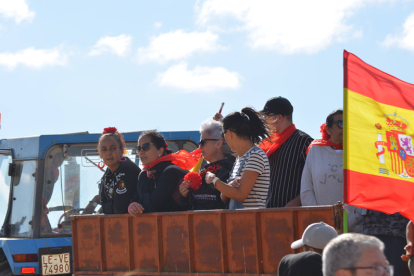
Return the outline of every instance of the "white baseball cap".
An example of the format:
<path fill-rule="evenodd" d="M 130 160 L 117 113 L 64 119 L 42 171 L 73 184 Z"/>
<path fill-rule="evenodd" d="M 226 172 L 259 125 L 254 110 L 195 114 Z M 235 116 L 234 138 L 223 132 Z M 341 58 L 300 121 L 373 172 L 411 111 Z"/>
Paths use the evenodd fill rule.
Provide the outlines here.
<path fill-rule="evenodd" d="M 291 244 L 291 249 L 297 249 L 305 245 L 318 249 L 322 249 L 328 244 L 330 240 L 338 236 L 338 235 L 335 229 L 329 225 L 323 222 L 315 223 L 308 226 L 305 230 L 302 236 L 302 239 L 296 241 Z"/>

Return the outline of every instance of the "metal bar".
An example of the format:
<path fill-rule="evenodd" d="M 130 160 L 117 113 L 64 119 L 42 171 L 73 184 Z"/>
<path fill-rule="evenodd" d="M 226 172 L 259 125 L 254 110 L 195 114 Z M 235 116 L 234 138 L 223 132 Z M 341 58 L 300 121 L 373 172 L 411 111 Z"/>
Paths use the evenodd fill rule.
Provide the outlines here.
<path fill-rule="evenodd" d="M 163 270 L 164 259 L 163 244 L 162 224 L 162 216 L 158 214 L 156 216 L 157 221 L 157 225 L 158 243 L 159 256 L 158 261 L 158 271 L 160 274 Z"/>
<path fill-rule="evenodd" d="M 195 272 L 194 247 L 194 242 L 193 223 L 193 215 L 191 214 L 187 214 L 188 228 L 188 234 L 189 252 L 189 272 L 191 273 Z"/>
<path fill-rule="evenodd" d="M 105 252 L 106 252 L 105 248 L 104 235 L 104 216 L 97 216 L 97 217 L 99 221 L 99 232 L 100 248 L 99 252 L 101 259 L 100 257 L 101 263 L 101 273 L 105 272 L 107 267 L 106 262 Z"/>
<path fill-rule="evenodd" d="M 262 274 L 263 272 L 263 258 L 262 243 L 261 224 L 261 217 L 260 212 L 255 212 L 255 231 L 256 241 L 255 239 L 256 247 L 256 254 L 257 272 L 258 274 Z"/>
<path fill-rule="evenodd" d="M 129 263 L 129 271 L 134 271 L 135 269 L 135 265 L 134 261 L 135 257 L 134 252 L 134 242 L 133 223 L 133 217 L 131 216 L 127 218 L 128 222 L 128 245 L 127 243 L 129 254 L 128 253 Z"/>
<path fill-rule="evenodd" d="M 35 180 L 36 185 L 35 192 L 34 215 L 33 219 L 32 220 L 32 226 L 33 230 L 32 235 L 33 238 L 40 238 L 41 218 L 42 214 L 44 213 L 42 209 L 43 197 L 43 186 L 45 170 L 45 160 L 43 159 L 37 159 L 36 165 Z"/>
<path fill-rule="evenodd" d="M 227 243 L 226 224 L 226 216 L 224 213 L 220 213 L 221 231 L 220 236 L 221 240 L 222 266 L 222 273 L 227 273 L 228 271 L 228 260 Z"/>
<path fill-rule="evenodd" d="M 78 249 L 78 238 L 77 231 L 72 231 L 72 243 L 73 261 L 74 271 L 78 271 L 79 270 Z M 73 229 L 77 229 L 77 223 L 76 218 L 71 219 L 72 230 Z"/>
<path fill-rule="evenodd" d="M 292 236 L 294 241 L 298 239 L 299 239 L 298 236 L 299 234 L 297 230 L 298 228 L 298 211 L 296 210 L 291 210 L 291 214 L 292 230 Z M 299 253 L 300 251 L 300 249 L 294 249 L 295 253 Z"/>

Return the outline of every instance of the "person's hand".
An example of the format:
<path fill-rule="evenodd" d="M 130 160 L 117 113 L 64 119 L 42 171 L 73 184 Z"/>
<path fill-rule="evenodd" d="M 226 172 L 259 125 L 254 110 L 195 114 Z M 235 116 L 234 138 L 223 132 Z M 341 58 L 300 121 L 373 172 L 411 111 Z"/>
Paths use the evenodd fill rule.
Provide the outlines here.
<path fill-rule="evenodd" d="M 215 174 L 211 172 L 207 172 L 205 176 L 205 180 L 207 184 L 209 184 L 213 181 L 216 176 Z"/>
<path fill-rule="evenodd" d="M 128 208 L 128 213 L 132 215 L 137 216 L 143 213 L 144 209 L 142 205 L 138 203 L 134 202 L 130 204 Z"/>
<path fill-rule="evenodd" d="M 227 184 L 227 185 L 237 188 L 239 188 L 241 184 L 240 182 L 241 178 L 236 178 L 236 179 Z"/>
<path fill-rule="evenodd" d="M 411 243 L 407 244 L 404 248 L 405 251 L 406 249 L 406 254 L 411 256 L 412 254 L 412 249 L 413 247 Z"/>
<path fill-rule="evenodd" d="M 220 123 L 223 119 L 223 115 L 220 113 L 216 113 L 214 117 L 212 118 L 216 121 L 220 121 Z"/>
<path fill-rule="evenodd" d="M 149 170 L 151 171 L 147 171 L 147 174 L 148 178 L 154 178 L 155 176 L 156 170 Z"/>
<path fill-rule="evenodd" d="M 412 255 L 412 244 L 409 244 L 405 246 L 404 249 L 406 251 L 406 255 L 402 255 L 401 258 L 404 261 L 408 261 Z"/>
<path fill-rule="evenodd" d="M 191 183 L 190 181 L 184 181 L 180 184 L 179 189 L 180 193 L 183 197 L 187 197 L 189 191 L 188 187 L 192 184 Z"/>

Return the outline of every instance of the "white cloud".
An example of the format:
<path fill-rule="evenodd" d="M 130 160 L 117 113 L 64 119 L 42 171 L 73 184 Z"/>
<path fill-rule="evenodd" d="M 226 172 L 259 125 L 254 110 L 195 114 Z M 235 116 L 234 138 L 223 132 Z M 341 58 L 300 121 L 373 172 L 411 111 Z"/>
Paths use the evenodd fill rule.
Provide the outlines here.
<path fill-rule="evenodd" d="M 198 17 L 197 24 L 211 28 L 217 28 L 217 24 L 225 25 L 233 21 L 225 21 L 221 19 L 236 19 L 236 23 L 241 21 L 243 30 L 248 32 L 248 45 L 254 49 L 267 49 L 289 54 L 298 53 L 306 53 L 311 54 L 321 51 L 333 42 L 338 42 L 362 36 L 362 31 L 346 23 L 347 19 L 352 16 L 354 12 L 368 2 L 380 2 L 385 0 L 349 0 L 345 1 L 317 0 L 276 1 L 270 0 L 207 0 L 196 4 L 195 9 Z"/>
<path fill-rule="evenodd" d="M 218 90 L 231 89 L 237 89 L 241 86 L 240 82 L 241 76 L 236 72 L 231 72 L 222 67 L 207 67 L 197 66 L 192 70 L 187 69 L 188 65 L 184 62 L 170 67 L 166 72 L 158 74 L 157 81 L 160 86 L 173 88 L 185 91 L 186 92 L 213 92 Z"/>
<path fill-rule="evenodd" d="M 132 36 L 127 35 L 123 34 L 118 36 L 112 37 L 108 36 L 100 38 L 89 53 L 90 56 L 95 56 L 100 55 L 106 52 L 111 52 L 119 56 L 124 56 L 129 50 L 131 45 L 132 37 Z"/>
<path fill-rule="evenodd" d="M 155 22 L 154 25 L 155 28 L 159 28 L 162 27 L 162 23 L 160 22 Z"/>
<path fill-rule="evenodd" d="M 178 30 L 167 33 L 164 33 L 156 37 L 151 38 L 149 46 L 145 48 L 144 47 L 138 48 L 138 58 L 139 62 L 154 61 L 161 63 L 172 60 L 178 60 L 186 58 L 196 52 L 206 52 L 218 50 L 224 48 L 217 44 L 219 36 L 208 31 L 204 32 L 193 32 L 187 33 L 182 30 Z"/>
<path fill-rule="evenodd" d="M 32 68 L 38 69 L 43 67 L 50 66 L 60 65 L 62 66 L 67 64 L 68 54 L 64 53 L 61 49 L 61 47 L 57 48 L 47 49 L 37 49 L 31 48 L 25 49 L 15 53 L 0 53 L 0 64 L 6 67 L 11 70 L 20 64 Z"/>
<path fill-rule="evenodd" d="M 29 10 L 29 8 L 25 0 L 0 0 L 0 14 L 7 18 L 13 18 L 17 24 L 19 24 L 24 20 L 26 20 L 30 22 L 34 19 L 35 16 L 35 12 Z"/>
<path fill-rule="evenodd" d="M 388 35 L 382 44 L 387 47 L 396 46 L 400 48 L 409 50 L 414 51 L 414 13 L 413 13 L 409 15 L 409 16 L 406 20 L 403 25 L 403 29 L 401 33 L 393 35 Z"/>

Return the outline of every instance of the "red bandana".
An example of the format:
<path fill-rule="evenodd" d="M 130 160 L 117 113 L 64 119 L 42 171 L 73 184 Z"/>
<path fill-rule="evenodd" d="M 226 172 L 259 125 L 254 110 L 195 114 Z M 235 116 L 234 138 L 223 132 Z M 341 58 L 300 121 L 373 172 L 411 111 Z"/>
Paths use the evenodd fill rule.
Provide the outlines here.
<path fill-rule="evenodd" d="M 280 147 L 287 139 L 291 137 L 291 136 L 296 130 L 296 128 L 294 124 L 293 124 L 288 127 L 280 134 L 276 133 L 272 133 L 269 137 L 271 141 L 267 139 L 263 140 L 259 146 L 266 154 L 267 156 L 268 157 Z"/>
<path fill-rule="evenodd" d="M 343 144 L 335 144 L 329 140 L 330 137 L 328 133 L 326 132 L 325 127 L 326 124 L 325 123 L 321 125 L 321 127 L 320 131 L 322 134 L 322 139 L 315 139 L 309 146 L 306 152 L 307 155 L 310 149 L 313 145 L 324 146 L 328 146 L 333 147 L 338 150 L 343 149 Z"/>
<path fill-rule="evenodd" d="M 157 164 L 164 161 L 170 161 L 174 164 L 185 170 L 189 170 L 197 164 L 198 160 L 201 156 L 202 155 L 201 150 L 202 149 L 197 149 L 190 153 L 184 150 L 181 150 L 175 153 L 173 153 L 163 156 L 159 158 L 149 165 L 144 165 L 144 169 L 149 169 L 156 165 Z"/>

